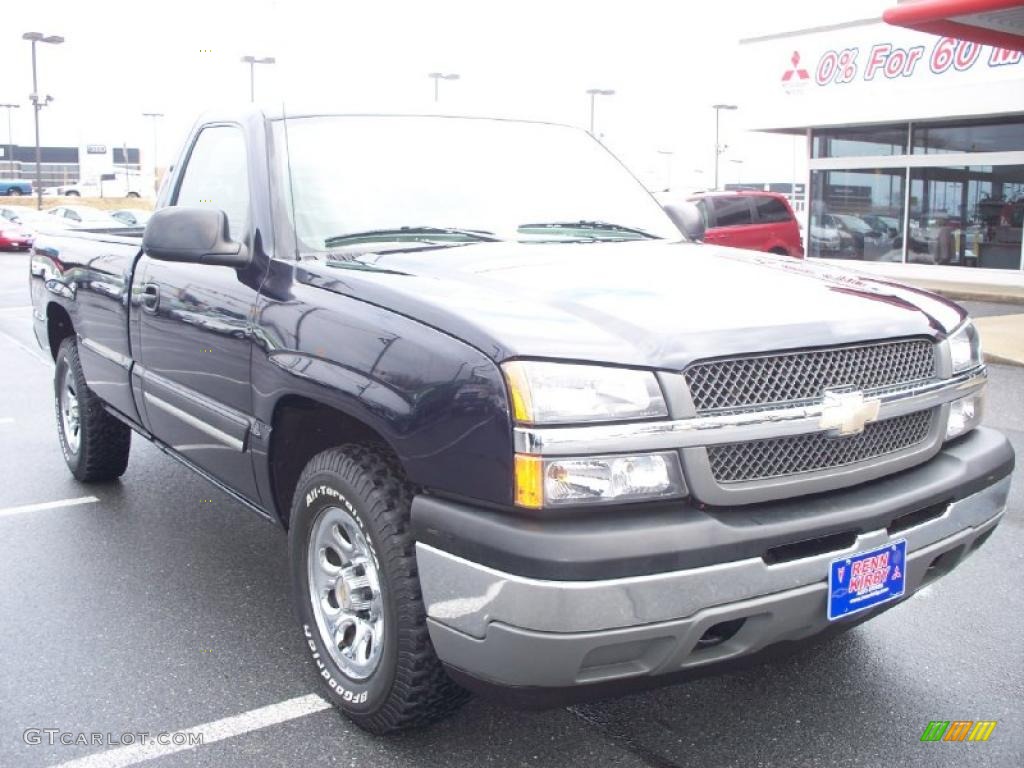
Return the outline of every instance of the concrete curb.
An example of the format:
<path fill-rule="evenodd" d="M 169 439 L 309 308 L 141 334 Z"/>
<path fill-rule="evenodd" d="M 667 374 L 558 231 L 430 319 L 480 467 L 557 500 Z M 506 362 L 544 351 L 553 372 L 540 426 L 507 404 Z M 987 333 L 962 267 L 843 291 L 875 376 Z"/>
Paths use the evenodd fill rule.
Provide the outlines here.
<path fill-rule="evenodd" d="M 986 351 L 984 354 L 985 363 L 999 364 L 1020 367 L 1024 367 L 1024 360 L 1013 358 L 991 353 Z"/>
<path fill-rule="evenodd" d="M 981 301 L 995 303 L 1002 303 L 1012 306 L 1024 306 L 1024 296 L 987 292 L 983 290 L 976 291 L 972 290 L 951 289 L 939 286 L 920 283 L 916 283 L 916 287 L 931 291 L 954 301 Z"/>

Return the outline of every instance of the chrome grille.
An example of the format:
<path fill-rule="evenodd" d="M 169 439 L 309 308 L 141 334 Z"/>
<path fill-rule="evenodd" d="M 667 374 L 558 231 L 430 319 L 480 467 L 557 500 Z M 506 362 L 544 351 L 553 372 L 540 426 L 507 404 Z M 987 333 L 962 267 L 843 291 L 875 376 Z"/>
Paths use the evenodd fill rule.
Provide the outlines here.
<path fill-rule="evenodd" d="M 820 399 L 826 389 L 847 388 L 869 392 L 934 378 L 936 374 L 934 345 L 928 340 L 903 340 L 852 346 L 771 354 L 697 363 L 688 367 L 684 375 L 698 414 L 720 411 L 779 405 Z"/>
<path fill-rule="evenodd" d="M 713 477 L 719 484 L 725 484 L 767 479 L 823 470 L 844 466 L 898 452 L 918 444 L 926 439 L 931 429 L 934 411 L 926 410 L 867 424 L 864 431 L 856 436 L 834 437 L 822 432 L 749 442 L 711 446 L 707 449 Z"/>

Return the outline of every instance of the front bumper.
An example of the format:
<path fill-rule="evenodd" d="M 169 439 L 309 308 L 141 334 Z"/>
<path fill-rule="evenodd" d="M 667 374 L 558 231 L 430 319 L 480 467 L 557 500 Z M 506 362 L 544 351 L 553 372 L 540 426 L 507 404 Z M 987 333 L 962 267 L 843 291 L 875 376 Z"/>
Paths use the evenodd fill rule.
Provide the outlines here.
<path fill-rule="evenodd" d="M 862 510 L 866 493 L 886 494 L 894 486 L 878 481 L 856 488 L 792 501 L 803 509 L 804 528 L 786 520 L 792 547 L 772 547 L 764 553 L 668 571 L 601 579 L 563 580 L 515 574 L 442 549 L 439 537 L 417 543 L 417 555 L 431 638 L 441 660 L 464 676 L 494 685 L 519 688 L 566 689 L 680 673 L 755 654 L 772 645 L 811 637 L 835 625 L 847 624 L 885 609 L 883 605 L 855 618 L 830 623 L 826 617 L 828 563 L 834 558 L 876 548 L 899 538 L 907 541 L 906 597 L 952 569 L 981 544 L 1000 522 L 1009 492 L 1012 452 L 1004 438 L 990 430 L 979 430 L 952 445 L 930 463 L 894 476 L 903 496 L 891 499 L 889 516 L 872 514 L 848 541 L 833 532 L 821 537 L 818 517 L 840 515 L 844 506 Z M 947 454 L 955 455 L 963 471 L 943 472 L 946 487 L 936 488 L 927 467 Z M 916 490 L 920 496 L 916 513 L 905 506 Z M 804 546 L 813 535 L 818 537 L 811 547 Z"/>

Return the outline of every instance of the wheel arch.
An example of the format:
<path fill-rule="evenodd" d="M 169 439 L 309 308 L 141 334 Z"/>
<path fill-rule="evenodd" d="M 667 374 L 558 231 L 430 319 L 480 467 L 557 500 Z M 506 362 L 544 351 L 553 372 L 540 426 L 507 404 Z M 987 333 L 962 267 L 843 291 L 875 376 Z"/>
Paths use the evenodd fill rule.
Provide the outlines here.
<path fill-rule="evenodd" d="M 275 402 L 271 422 L 271 429 L 267 449 L 268 474 L 273 510 L 284 527 L 289 526 L 292 499 L 299 478 L 304 468 L 313 457 L 325 450 L 347 443 L 361 443 L 378 445 L 388 450 L 401 462 L 394 448 L 381 432 L 354 415 L 343 410 L 336 405 L 304 395 L 287 393 Z"/>
<path fill-rule="evenodd" d="M 51 357 L 56 360 L 58 350 L 64 339 L 75 334 L 74 324 L 68 311 L 58 303 L 52 301 L 47 304 L 46 312 L 47 324 L 47 338 Z"/>

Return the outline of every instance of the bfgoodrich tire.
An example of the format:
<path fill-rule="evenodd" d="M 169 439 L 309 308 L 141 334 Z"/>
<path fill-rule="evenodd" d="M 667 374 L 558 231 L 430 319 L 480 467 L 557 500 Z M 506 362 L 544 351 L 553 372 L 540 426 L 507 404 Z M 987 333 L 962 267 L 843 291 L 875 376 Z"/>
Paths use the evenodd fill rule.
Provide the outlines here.
<path fill-rule="evenodd" d="M 109 414 L 94 393 L 87 386 L 78 355 L 76 338 L 68 337 L 60 345 L 57 356 L 54 378 L 54 394 L 58 436 L 65 460 L 73 475 L 80 481 L 107 481 L 123 476 L 128 464 L 131 434 L 130 428 Z"/>
<path fill-rule="evenodd" d="M 307 644 L 330 700 L 360 727 L 377 735 L 424 725 L 447 716 L 461 706 L 469 696 L 446 675 L 431 646 L 417 573 L 413 538 L 408 528 L 412 489 L 392 454 L 375 446 L 349 445 L 321 452 L 310 461 L 300 477 L 292 503 L 289 536 L 290 560 L 295 600 Z"/>

